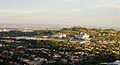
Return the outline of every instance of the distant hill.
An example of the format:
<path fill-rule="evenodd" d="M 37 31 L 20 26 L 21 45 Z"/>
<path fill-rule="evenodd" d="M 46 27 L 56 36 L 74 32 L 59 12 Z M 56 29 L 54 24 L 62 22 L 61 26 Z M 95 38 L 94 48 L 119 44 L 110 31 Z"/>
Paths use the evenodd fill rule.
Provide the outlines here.
<path fill-rule="evenodd" d="M 25 27 L 33 29 L 47 29 L 45 28 L 52 29 L 59 29 L 73 27 L 69 25 L 55 24 L 11 24 L 5 23 L 1 23 L 0 26 L 0 28 L 5 28 L 3 27 L 10 28 L 25 28 Z"/>
<path fill-rule="evenodd" d="M 11 28 L 25 28 L 25 27 L 33 29 L 48 29 L 46 28 L 51 29 L 56 29 L 69 28 L 75 26 L 79 26 L 77 25 L 71 25 L 57 24 L 16 24 L 4 23 L 0 23 L 0 28 L 6 27 Z M 81 27 L 92 28 L 100 28 L 107 29 L 112 27 L 110 27 L 96 26 L 83 25 L 81 26 L 80 24 Z M 118 30 L 120 31 L 120 28 L 118 27 L 113 27 L 113 29 Z"/>

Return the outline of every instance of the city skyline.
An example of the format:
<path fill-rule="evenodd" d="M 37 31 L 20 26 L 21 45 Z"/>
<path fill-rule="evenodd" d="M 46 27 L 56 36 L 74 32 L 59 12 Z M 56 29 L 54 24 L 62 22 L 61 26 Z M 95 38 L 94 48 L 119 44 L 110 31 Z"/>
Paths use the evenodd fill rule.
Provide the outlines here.
<path fill-rule="evenodd" d="M 94 0 L 83 0 L 85 1 L 77 0 L 16 0 L 0 0 L 0 23 L 8 23 L 27 24 L 60 24 L 71 25 L 69 24 L 78 25 L 82 25 L 97 26 L 114 27 L 120 27 L 119 25 L 120 23 L 120 12 L 119 14 L 120 8 L 120 0 L 102 0 L 98 1 Z"/>

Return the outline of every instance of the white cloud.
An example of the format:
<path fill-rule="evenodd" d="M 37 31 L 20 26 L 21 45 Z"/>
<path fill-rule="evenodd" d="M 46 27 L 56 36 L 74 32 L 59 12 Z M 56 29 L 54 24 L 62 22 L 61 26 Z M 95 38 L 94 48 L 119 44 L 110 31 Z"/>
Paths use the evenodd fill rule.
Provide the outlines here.
<path fill-rule="evenodd" d="M 31 11 L 24 10 L 20 10 L 14 9 L 16 10 L 4 9 L 0 9 L 0 13 L 31 13 Z"/>
<path fill-rule="evenodd" d="M 22 10 L 16 9 L 12 10 L 14 9 L 0 9 L 0 13 L 32 13 L 45 12 L 55 12 L 60 10 L 54 10 L 42 9 L 33 9 L 29 10 L 31 9 L 26 10 Z"/>
<path fill-rule="evenodd" d="M 113 8 L 120 9 L 120 4 L 116 4 L 108 3 L 105 3 L 101 4 L 91 5 L 84 7 L 79 8 L 68 10 L 70 11 L 63 11 L 67 13 L 68 12 L 82 12 L 86 10 L 92 9 L 105 8 Z"/>

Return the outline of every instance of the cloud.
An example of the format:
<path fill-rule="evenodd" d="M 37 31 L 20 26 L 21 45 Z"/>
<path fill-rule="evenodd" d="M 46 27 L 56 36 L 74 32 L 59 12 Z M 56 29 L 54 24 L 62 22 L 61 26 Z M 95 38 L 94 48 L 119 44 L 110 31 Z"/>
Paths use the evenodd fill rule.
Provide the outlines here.
<path fill-rule="evenodd" d="M 16 10 L 4 9 L 0 9 L 0 13 L 31 13 L 31 11 L 24 10 L 20 10 L 14 9 Z"/>
<path fill-rule="evenodd" d="M 86 8 L 120 8 L 120 4 L 114 4 L 108 3 L 106 4 L 101 4 L 88 7 Z"/>
<path fill-rule="evenodd" d="M 0 13 L 33 13 L 46 12 L 56 12 L 60 10 L 55 10 L 43 9 L 30 9 L 26 10 L 14 9 L 15 10 L 11 9 L 0 9 Z"/>
<path fill-rule="evenodd" d="M 108 3 L 104 3 L 106 4 L 101 4 L 91 5 L 79 8 L 73 9 L 66 11 L 64 11 L 64 13 L 67 12 L 66 13 L 70 12 L 68 13 L 73 12 L 82 12 L 90 9 L 94 9 L 105 8 L 111 8 L 116 9 L 114 8 L 119 9 L 120 9 L 120 4 L 116 4 Z"/>
<path fill-rule="evenodd" d="M 78 7 L 74 9 L 72 8 L 67 10 L 63 9 L 56 9 L 58 8 L 54 9 L 56 8 L 52 9 L 47 8 L 45 9 L 38 9 L 40 8 L 36 9 L 31 9 L 33 8 L 29 9 L 23 9 L 25 10 L 16 9 L 12 10 L 14 9 L 0 9 L 0 13 L 14 13 L 21 14 L 21 13 L 25 14 L 29 14 L 33 13 L 31 14 L 36 13 L 56 13 L 54 14 L 59 13 L 68 13 L 75 12 L 73 13 L 78 12 L 82 12 L 86 11 L 90 9 L 104 8 L 115 8 L 119 9 L 120 7 L 119 1 L 112 1 L 106 2 L 107 1 L 103 2 L 102 2 L 88 5 L 88 4 L 82 7 L 76 6 Z M 78 0 L 57 0 L 58 1 L 65 2 L 69 2 L 74 1 L 72 2 L 76 1 L 80 1 Z M 73 7 L 75 5 L 74 3 Z M 66 6 L 65 8 L 67 9 Z M 57 1 L 55 0 L 53 0 L 55 1 Z M 97 2 L 96 0 L 95 2 Z M 104 1 L 105 0 L 103 0 L 103 1 Z M 89 2 L 89 1 L 88 0 L 88 2 Z M 99 1 L 98 0 L 98 2 L 99 2 Z M 84 4 L 85 4 L 85 3 L 84 2 Z M 67 5 L 67 4 L 66 3 L 66 5 Z M 57 6 L 57 5 L 56 4 L 56 6 Z"/>

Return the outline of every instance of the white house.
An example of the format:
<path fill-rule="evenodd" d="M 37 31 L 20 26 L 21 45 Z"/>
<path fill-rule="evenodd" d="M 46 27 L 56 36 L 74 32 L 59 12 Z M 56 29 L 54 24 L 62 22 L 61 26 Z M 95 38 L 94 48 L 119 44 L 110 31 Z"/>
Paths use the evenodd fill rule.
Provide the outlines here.
<path fill-rule="evenodd" d="M 82 33 L 81 31 L 80 35 L 75 35 L 76 38 L 81 39 L 89 39 L 90 35 L 89 35 L 85 33 Z"/>
<path fill-rule="evenodd" d="M 54 35 L 54 37 L 61 38 L 66 38 L 67 36 L 68 35 L 61 33 L 57 33 L 59 34 Z"/>

